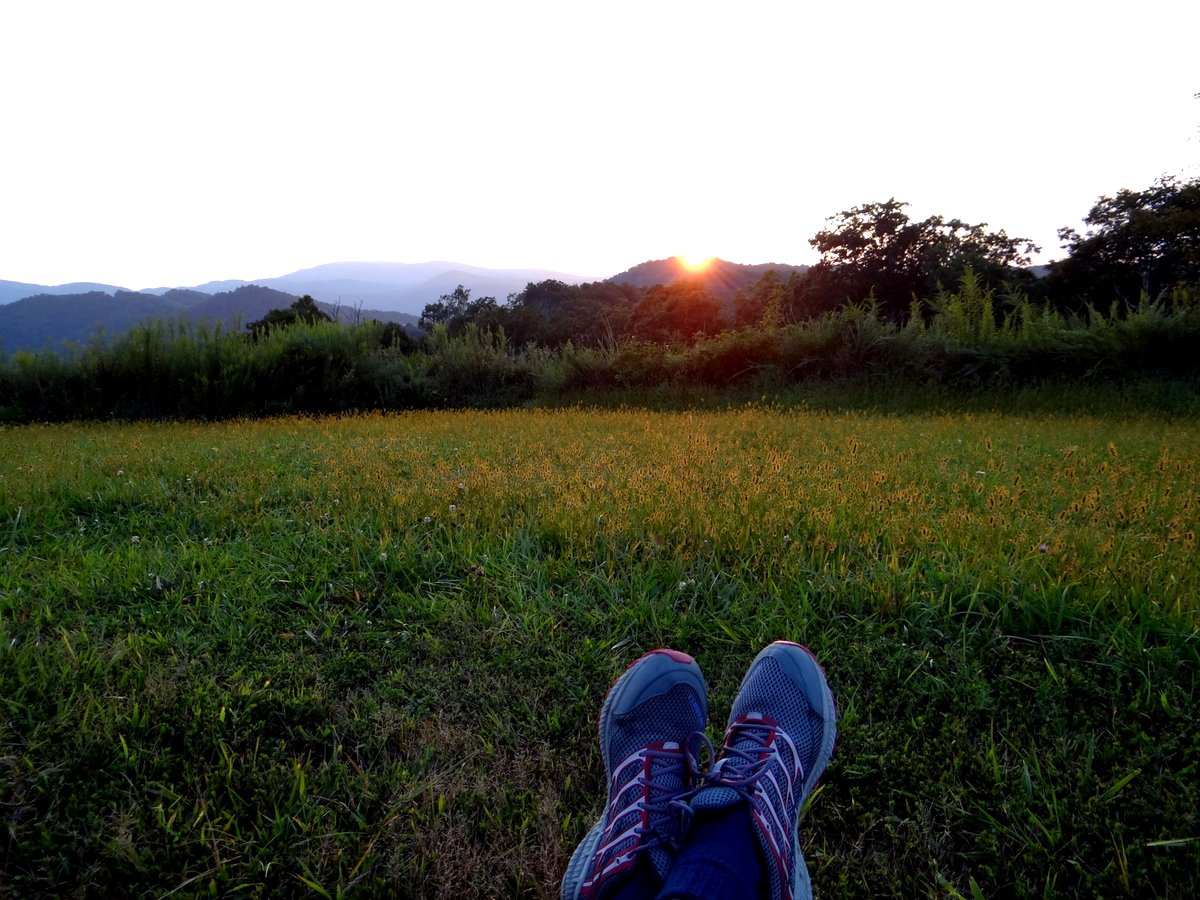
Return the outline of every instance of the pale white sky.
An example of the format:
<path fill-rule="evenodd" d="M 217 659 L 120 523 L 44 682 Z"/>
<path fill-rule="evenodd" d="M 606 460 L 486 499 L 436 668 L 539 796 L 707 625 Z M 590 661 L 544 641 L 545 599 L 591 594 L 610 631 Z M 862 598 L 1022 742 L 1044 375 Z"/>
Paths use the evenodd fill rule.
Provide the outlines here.
<path fill-rule="evenodd" d="M 743 263 L 816 261 L 807 240 L 841 209 L 894 196 L 912 203 L 911 213 L 983 221 L 1044 245 L 1043 259 L 1061 255 L 1055 231 L 1078 222 L 1100 195 L 1148 186 L 1163 172 L 1196 176 L 1200 159 L 1200 2 L 1019 0 L 1004 2 L 720 2 L 653 0 L 460 2 L 213 0 L 31 0 L 0 5 L 0 279 L 54 284 L 85 279 L 138 288 L 279 275 L 323 262 L 451 260 L 488 267 L 539 267 L 604 278 L 647 259 L 702 252 Z"/>

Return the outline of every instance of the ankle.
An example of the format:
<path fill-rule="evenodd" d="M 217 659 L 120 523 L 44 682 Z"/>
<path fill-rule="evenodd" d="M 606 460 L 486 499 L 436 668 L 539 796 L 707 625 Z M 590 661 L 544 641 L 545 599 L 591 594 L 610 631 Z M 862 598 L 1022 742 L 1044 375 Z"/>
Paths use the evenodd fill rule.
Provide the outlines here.
<path fill-rule="evenodd" d="M 766 871 L 752 825 L 749 808 L 744 804 L 737 805 L 700 814 L 694 820 L 687 845 L 674 860 L 659 897 L 674 900 L 700 900 L 719 896 L 731 900 L 749 900 L 761 896 Z"/>

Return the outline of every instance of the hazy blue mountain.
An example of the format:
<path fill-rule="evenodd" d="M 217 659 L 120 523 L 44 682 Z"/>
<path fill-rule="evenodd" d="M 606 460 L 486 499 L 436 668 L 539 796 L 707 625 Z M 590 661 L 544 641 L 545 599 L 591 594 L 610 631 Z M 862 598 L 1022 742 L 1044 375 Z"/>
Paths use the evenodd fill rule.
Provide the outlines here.
<path fill-rule="evenodd" d="M 22 349 L 36 350 L 46 347 L 60 347 L 64 341 L 85 342 L 99 335 L 115 336 L 133 325 L 151 319 L 183 315 L 184 308 L 171 300 L 138 293 L 117 290 L 112 294 L 99 291 L 61 295 L 41 294 L 19 300 L 0 306 L 0 351 L 10 353 Z"/>
<path fill-rule="evenodd" d="M 187 318 L 194 321 L 202 319 L 214 323 L 219 322 L 226 327 L 237 327 L 243 331 L 248 323 L 261 319 L 271 310 L 289 307 L 298 295 L 259 285 L 245 285 L 231 291 L 208 295 L 197 292 L 186 292 L 204 297 L 203 301 L 187 309 Z M 349 323 L 371 319 L 383 321 L 395 321 L 402 324 L 415 326 L 419 317 L 393 311 L 363 308 L 357 309 L 318 301 L 318 307 L 336 320 Z"/>
<path fill-rule="evenodd" d="M 296 298 L 292 294 L 256 285 L 244 285 L 235 290 L 210 294 L 199 291 L 170 289 L 159 295 L 118 290 L 111 294 L 99 291 L 64 295 L 40 294 L 0 306 L 0 352 L 11 353 L 19 350 L 62 349 L 65 342 L 87 343 L 93 340 L 111 339 L 135 325 L 153 320 L 194 323 L 203 320 L 226 329 L 243 329 L 247 323 L 263 318 L 270 309 L 289 307 Z M 354 309 L 321 303 L 323 310 L 345 322 L 370 319 L 394 321 L 414 329 L 418 317 L 388 310 Z"/>
<path fill-rule="evenodd" d="M 356 262 L 330 263 L 274 277 L 246 280 L 216 280 L 193 286 L 159 287 L 139 292 L 146 295 L 165 296 L 174 290 L 188 290 L 211 295 L 232 292 L 252 284 L 299 296 L 305 294 L 335 306 L 407 313 L 417 317 L 426 305 L 451 292 L 460 284 L 469 289 L 473 297 L 492 296 L 501 301 L 525 288 L 528 283 L 556 279 L 572 285 L 595 279 L 544 269 L 494 269 L 444 261 L 422 263 Z M 52 286 L 0 281 L 0 305 L 35 295 L 81 294 L 96 291 L 112 294 L 127 289 L 111 285 L 85 284 Z"/>
<path fill-rule="evenodd" d="M 397 311 L 418 315 L 426 305 L 451 292 L 460 284 L 469 289 L 473 297 L 491 296 L 502 302 L 511 293 L 521 292 L 528 283 L 555 279 L 574 285 L 590 280 L 586 277 L 541 269 L 492 269 L 449 262 L 403 263 L 373 262 L 344 262 L 321 265 L 275 278 L 259 279 L 255 283 L 300 295 L 307 294 L 322 302 L 350 308 L 358 307 Z"/>
<path fill-rule="evenodd" d="M 189 288 L 159 288 L 146 291 L 148 293 L 164 293 L 170 290 L 189 290 L 212 295 L 212 294 L 230 292 L 242 287 L 261 283 L 235 279 L 233 280 L 211 281 L 201 285 L 193 286 Z"/>
<path fill-rule="evenodd" d="M 0 280 L 0 304 L 6 304 L 25 298 L 41 294 L 48 295 L 60 295 L 79 294 L 98 291 L 110 294 L 127 291 L 124 287 L 94 283 L 81 282 L 52 286 L 41 285 L 11 281 Z"/>
<path fill-rule="evenodd" d="M 307 294 L 322 302 L 351 309 L 400 312 L 418 316 L 426 305 L 451 292 L 460 284 L 469 289 L 473 297 L 493 296 L 502 303 L 510 293 L 521 292 L 528 283 L 554 279 L 570 284 L 580 284 L 592 278 L 542 269 L 493 269 L 443 261 L 419 263 L 369 262 L 337 262 L 304 269 L 281 276 L 257 279 L 252 282 L 241 280 L 217 280 L 194 286 L 191 290 L 212 294 L 229 292 L 252 283 L 298 296 Z M 153 288 L 144 293 L 164 295 L 169 288 Z"/>

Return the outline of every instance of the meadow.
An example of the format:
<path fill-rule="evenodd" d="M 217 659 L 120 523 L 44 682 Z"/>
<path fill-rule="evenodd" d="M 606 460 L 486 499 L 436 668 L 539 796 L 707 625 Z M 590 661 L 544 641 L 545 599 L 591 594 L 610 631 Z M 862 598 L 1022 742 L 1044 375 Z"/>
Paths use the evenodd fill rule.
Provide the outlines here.
<path fill-rule="evenodd" d="M 686 411 L 582 408 L 428 412 L 195 423 L 28 425 L 0 431 L 0 896 L 552 896 L 571 850 L 602 808 L 604 783 L 594 727 L 610 682 L 645 650 L 671 645 L 697 657 L 710 683 L 712 734 L 718 738 L 741 673 L 762 645 L 783 637 L 810 645 L 825 666 L 840 709 L 838 749 L 804 821 L 803 840 L 819 896 L 1193 896 L 1200 887 L 1199 567 L 1200 431 L 1196 416 L 1130 408 L 1029 412 L 914 410 L 901 414 L 760 403 Z"/>

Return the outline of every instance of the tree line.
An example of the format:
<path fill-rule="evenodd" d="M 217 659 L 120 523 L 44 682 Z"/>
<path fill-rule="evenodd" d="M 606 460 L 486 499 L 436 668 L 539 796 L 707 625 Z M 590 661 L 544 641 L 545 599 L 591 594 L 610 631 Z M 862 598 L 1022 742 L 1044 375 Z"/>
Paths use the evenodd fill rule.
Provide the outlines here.
<path fill-rule="evenodd" d="M 703 276 L 645 289 L 609 282 L 571 286 L 553 280 L 531 285 L 501 302 L 492 297 L 475 298 L 462 286 L 425 307 L 419 324 L 428 331 L 439 325 L 458 336 L 471 324 L 484 329 L 501 329 L 514 344 L 560 347 L 569 342 L 593 346 L 630 339 L 661 343 L 694 341 L 730 329 L 769 329 L 811 320 L 851 304 L 870 302 L 893 323 L 931 315 L 930 301 L 943 289 L 954 289 L 968 272 L 1000 297 L 996 319 L 1026 300 L 1065 314 L 1083 314 L 1090 306 L 1107 310 L 1114 303 L 1127 307 L 1200 282 L 1200 181 L 1165 176 L 1143 191 L 1126 190 L 1099 199 L 1084 219 L 1086 230 L 1060 229 L 1068 257 L 1039 270 L 1029 266 L 1032 255 L 1041 251 L 1030 240 L 938 215 L 914 222 L 897 199 L 865 204 L 837 214 L 809 242 L 822 256 L 807 272 L 793 272 L 785 278 L 773 272 L 737 292 L 730 304 L 722 303 L 705 290 Z"/>

